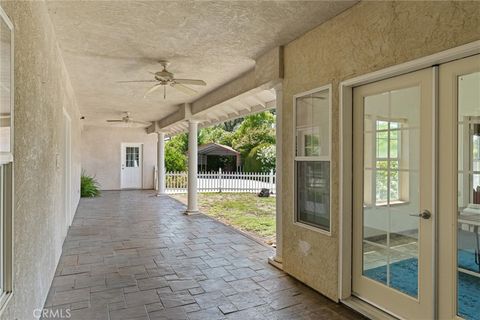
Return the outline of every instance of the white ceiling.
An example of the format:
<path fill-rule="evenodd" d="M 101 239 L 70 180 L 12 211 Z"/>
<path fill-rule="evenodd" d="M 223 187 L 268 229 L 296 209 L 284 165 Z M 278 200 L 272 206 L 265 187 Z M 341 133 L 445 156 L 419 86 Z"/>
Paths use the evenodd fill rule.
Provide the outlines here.
<path fill-rule="evenodd" d="M 106 125 L 105 120 L 111 118 L 119 118 L 124 111 L 130 111 L 133 118 L 146 121 L 157 120 L 175 111 L 178 104 L 194 101 L 201 96 L 242 74 L 254 66 L 254 59 L 271 48 L 287 43 L 353 5 L 355 1 L 141 1 L 47 1 L 51 17 L 78 102 L 87 124 Z M 161 89 L 144 99 L 143 95 L 152 83 L 127 84 L 115 82 L 121 80 L 136 80 L 151 79 L 150 71 L 157 71 L 161 69 L 156 61 L 167 58 L 171 63 L 169 69 L 176 77 L 202 79 L 207 82 L 207 87 L 200 87 L 196 96 L 188 96 L 171 88 L 167 88 L 167 100 L 163 99 Z"/>

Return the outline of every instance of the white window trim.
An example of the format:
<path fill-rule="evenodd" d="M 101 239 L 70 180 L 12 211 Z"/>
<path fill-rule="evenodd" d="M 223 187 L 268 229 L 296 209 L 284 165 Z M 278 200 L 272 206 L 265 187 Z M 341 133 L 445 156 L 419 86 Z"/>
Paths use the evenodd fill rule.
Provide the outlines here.
<path fill-rule="evenodd" d="M 13 264 L 14 254 L 13 239 L 14 225 L 13 221 L 14 217 L 14 168 L 13 164 L 14 146 L 14 93 L 15 89 L 14 80 L 14 26 L 6 13 L 0 5 L 0 16 L 10 29 L 11 42 L 10 63 L 11 85 L 11 95 L 10 102 L 11 106 L 10 143 L 10 152 L 6 153 L 4 152 L 0 153 L 0 165 L 9 165 L 7 170 L 10 170 L 6 183 L 11 185 L 9 192 L 5 192 L 5 196 L 8 198 L 2 211 L 5 210 L 7 213 L 4 220 L 3 241 L 3 258 L 7 257 L 3 261 L 3 286 L 0 293 L 0 315 L 2 315 L 13 296 Z"/>
<path fill-rule="evenodd" d="M 332 153 L 332 85 L 328 84 L 308 91 L 297 94 L 293 96 L 293 136 L 294 140 L 293 147 L 293 154 L 294 156 L 293 165 L 293 224 L 300 227 L 308 229 L 327 236 L 332 236 L 332 163 L 331 159 Z M 311 225 L 297 220 L 297 185 L 296 162 L 298 161 L 329 161 L 329 190 L 330 188 L 329 197 L 330 198 L 329 205 L 329 222 L 328 231 L 316 226 Z M 297 106 L 296 102 L 299 97 L 323 91 L 328 90 L 329 116 L 329 156 L 296 156 L 296 150 L 297 146 L 296 133 L 297 129 L 296 122 L 296 112 Z"/>

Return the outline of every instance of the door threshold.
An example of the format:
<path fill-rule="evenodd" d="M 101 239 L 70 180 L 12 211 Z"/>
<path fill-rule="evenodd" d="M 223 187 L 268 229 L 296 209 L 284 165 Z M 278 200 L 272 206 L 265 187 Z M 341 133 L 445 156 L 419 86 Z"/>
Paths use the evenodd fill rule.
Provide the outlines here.
<path fill-rule="evenodd" d="M 347 298 L 339 301 L 347 306 L 361 314 L 366 317 L 373 320 L 397 320 L 400 318 L 395 317 L 388 313 L 354 296 L 351 296 Z"/>

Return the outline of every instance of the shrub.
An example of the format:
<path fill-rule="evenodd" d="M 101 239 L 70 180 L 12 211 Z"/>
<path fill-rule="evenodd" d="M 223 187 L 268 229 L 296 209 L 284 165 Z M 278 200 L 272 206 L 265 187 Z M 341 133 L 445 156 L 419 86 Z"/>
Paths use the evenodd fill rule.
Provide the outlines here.
<path fill-rule="evenodd" d="M 275 169 L 275 145 L 267 144 L 266 143 L 257 146 L 252 149 L 246 158 L 244 164 L 244 170 L 247 172 L 269 172 L 271 169 Z"/>
<path fill-rule="evenodd" d="M 275 170 L 276 162 L 276 146 L 274 145 L 269 145 L 261 148 L 260 149 L 257 153 L 257 158 L 262 164 L 262 171 L 264 172 L 268 172 L 271 170 Z"/>
<path fill-rule="evenodd" d="M 95 178 L 87 175 L 86 176 L 85 172 L 82 172 L 81 177 L 81 197 L 95 197 L 100 195 L 99 185 Z"/>
<path fill-rule="evenodd" d="M 187 156 L 174 146 L 170 145 L 167 144 L 165 148 L 165 164 L 166 170 L 167 172 L 174 171 L 185 171 L 187 168 Z"/>

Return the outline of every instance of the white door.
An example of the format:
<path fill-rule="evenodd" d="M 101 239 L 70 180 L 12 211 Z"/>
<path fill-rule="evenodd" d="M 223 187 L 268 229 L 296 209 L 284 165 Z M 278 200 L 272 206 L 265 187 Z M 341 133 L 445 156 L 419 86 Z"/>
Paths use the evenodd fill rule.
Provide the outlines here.
<path fill-rule="evenodd" d="M 433 217 L 434 200 L 433 173 L 434 165 L 433 132 L 434 124 L 432 95 L 433 81 L 433 69 L 427 69 L 354 88 L 354 102 L 353 167 L 354 173 L 353 196 L 353 234 L 352 291 L 358 297 L 404 319 L 434 319 L 434 295 L 433 284 L 434 266 Z"/>
<path fill-rule="evenodd" d="M 470 57 L 444 64 L 439 67 L 439 174 L 439 285 L 439 319 L 455 319 L 457 316 L 469 320 L 480 320 L 480 54 Z"/>
<path fill-rule="evenodd" d="M 143 145 L 136 143 L 122 143 L 122 151 L 121 155 L 122 159 L 121 164 L 121 189 L 142 189 L 143 162 Z"/>

